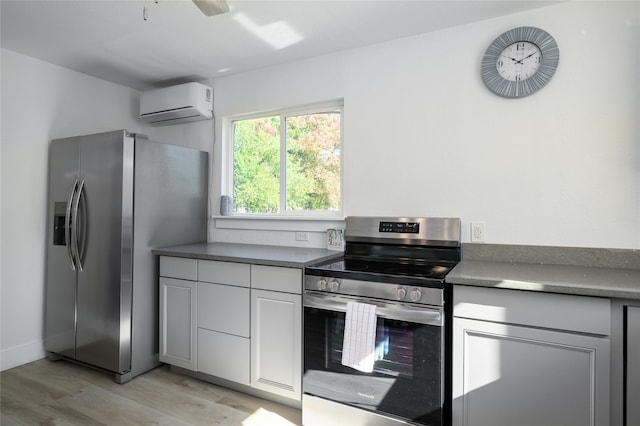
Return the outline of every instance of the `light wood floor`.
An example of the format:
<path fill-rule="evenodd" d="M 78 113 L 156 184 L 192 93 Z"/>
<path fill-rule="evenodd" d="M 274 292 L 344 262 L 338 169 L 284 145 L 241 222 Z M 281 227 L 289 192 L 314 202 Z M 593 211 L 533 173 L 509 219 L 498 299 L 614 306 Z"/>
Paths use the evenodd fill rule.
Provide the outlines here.
<path fill-rule="evenodd" d="M 121 385 L 114 382 L 111 376 L 64 361 L 51 361 L 43 359 L 0 373 L 1 396 L 0 419 L 1 426 L 26 425 L 226 425 L 251 426 L 289 426 L 301 424 L 301 412 L 293 408 L 250 396 L 173 372 L 166 366 L 162 366 Z"/>

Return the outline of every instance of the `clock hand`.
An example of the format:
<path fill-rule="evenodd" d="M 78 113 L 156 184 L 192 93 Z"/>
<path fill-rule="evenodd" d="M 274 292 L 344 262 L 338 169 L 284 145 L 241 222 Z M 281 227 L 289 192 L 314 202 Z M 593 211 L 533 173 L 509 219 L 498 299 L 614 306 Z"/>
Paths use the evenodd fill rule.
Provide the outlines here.
<path fill-rule="evenodd" d="M 536 54 L 538 52 L 535 52 L 519 60 L 515 61 L 518 64 L 522 64 L 522 60 L 523 61 Z"/>

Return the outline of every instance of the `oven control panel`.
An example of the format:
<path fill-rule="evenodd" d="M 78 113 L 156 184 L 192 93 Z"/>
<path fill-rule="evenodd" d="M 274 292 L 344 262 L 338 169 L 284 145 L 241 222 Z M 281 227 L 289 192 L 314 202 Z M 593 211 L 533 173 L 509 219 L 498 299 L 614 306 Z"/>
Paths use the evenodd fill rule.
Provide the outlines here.
<path fill-rule="evenodd" d="M 344 235 L 347 247 L 352 242 L 376 243 L 381 242 L 392 244 L 449 247 L 460 247 L 460 218 L 392 217 L 347 216 Z"/>
<path fill-rule="evenodd" d="M 417 222 L 397 222 L 381 221 L 379 223 L 379 227 L 378 231 L 382 233 L 407 233 L 418 234 L 420 231 L 420 224 Z"/>
<path fill-rule="evenodd" d="M 444 296 L 444 290 L 440 288 L 422 287 L 407 285 L 397 285 L 386 283 L 354 280 L 331 277 L 305 275 L 305 291 L 328 293 L 371 298 L 408 303 L 434 305 L 439 306 L 443 304 Z"/>

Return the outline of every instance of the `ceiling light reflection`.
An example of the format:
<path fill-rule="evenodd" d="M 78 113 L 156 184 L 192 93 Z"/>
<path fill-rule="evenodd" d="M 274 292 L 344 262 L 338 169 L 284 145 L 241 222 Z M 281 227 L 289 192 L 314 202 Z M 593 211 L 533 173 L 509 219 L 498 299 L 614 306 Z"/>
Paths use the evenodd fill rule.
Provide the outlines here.
<path fill-rule="evenodd" d="M 279 50 L 300 42 L 303 38 L 300 34 L 295 31 L 290 25 L 283 21 L 276 22 L 262 26 L 259 25 L 246 15 L 242 13 L 237 13 L 233 18 L 246 29 L 276 49 Z"/>

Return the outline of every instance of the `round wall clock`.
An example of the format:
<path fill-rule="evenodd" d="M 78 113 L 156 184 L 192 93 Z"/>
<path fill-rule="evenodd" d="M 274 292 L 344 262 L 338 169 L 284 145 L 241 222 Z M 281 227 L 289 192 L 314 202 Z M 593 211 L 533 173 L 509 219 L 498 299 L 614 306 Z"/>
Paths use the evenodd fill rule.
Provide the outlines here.
<path fill-rule="evenodd" d="M 482 78 L 486 86 L 495 93 L 501 96 L 509 98 L 518 98 L 530 95 L 540 89 L 549 82 L 556 70 L 559 62 L 559 50 L 557 44 L 552 36 L 539 28 L 531 27 L 517 27 L 502 34 L 491 43 L 487 49 L 482 60 L 481 69 Z"/>

